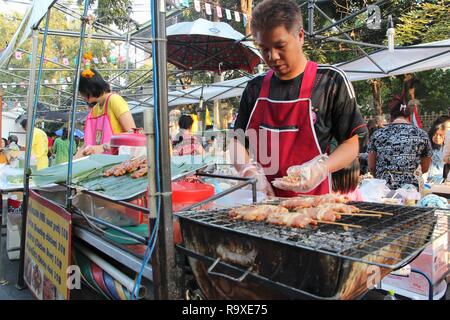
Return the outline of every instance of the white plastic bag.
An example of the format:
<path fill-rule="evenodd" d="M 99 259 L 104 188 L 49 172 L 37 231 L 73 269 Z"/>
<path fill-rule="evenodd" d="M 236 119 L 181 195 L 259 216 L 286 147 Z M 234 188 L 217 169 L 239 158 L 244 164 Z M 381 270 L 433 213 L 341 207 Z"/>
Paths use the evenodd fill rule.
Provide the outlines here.
<path fill-rule="evenodd" d="M 363 179 L 360 189 L 362 197 L 364 201 L 382 203 L 384 197 L 391 191 L 386 185 L 386 181 L 382 179 L 368 179 L 364 180 Z"/>

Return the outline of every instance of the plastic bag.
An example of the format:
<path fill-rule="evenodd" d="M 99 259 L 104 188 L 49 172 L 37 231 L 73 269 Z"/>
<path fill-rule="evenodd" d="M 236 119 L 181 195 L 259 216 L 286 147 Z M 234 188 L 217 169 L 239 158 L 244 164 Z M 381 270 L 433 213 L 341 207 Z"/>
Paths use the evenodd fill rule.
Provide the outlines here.
<path fill-rule="evenodd" d="M 446 198 L 441 197 L 434 194 L 429 194 L 420 200 L 417 204 L 420 207 L 430 207 L 447 209 L 448 207 L 448 202 Z"/>
<path fill-rule="evenodd" d="M 386 185 L 386 181 L 382 179 L 367 179 L 362 182 L 360 189 L 361 194 L 364 200 L 365 201 L 382 203 L 385 196 L 391 191 Z"/>

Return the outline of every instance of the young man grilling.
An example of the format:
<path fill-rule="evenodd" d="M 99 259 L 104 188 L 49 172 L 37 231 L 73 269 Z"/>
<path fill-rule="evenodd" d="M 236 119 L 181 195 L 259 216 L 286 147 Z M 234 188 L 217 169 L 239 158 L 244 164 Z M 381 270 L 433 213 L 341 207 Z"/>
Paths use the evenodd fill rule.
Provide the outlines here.
<path fill-rule="evenodd" d="M 267 74 L 257 77 L 249 82 L 242 96 L 238 116 L 235 123 L 236 134 L 246 132 L 250 151 L 254 153 L 257 164 L 251 164 L 250 158 L 243 144 L 234 140 L 231 145 L 230 152 L 238 170 L 242 176 L 258 178 L 258 189 L 269 195 L 284 197 L 291 197 L 299 194 L 325 194 L 330 192 L 330 174 L 348 165 L 356 158 L 359 148 L 359 137 L 364 138 L 367 134 L 366 125 L 357 107 L 353 87 L 342 71 L 332 66 L 319 65 L 307 59 L 303 51 L 304 37 L 303 23 L 300 10 L 296 3 L 290 0 L 265 0 L 254 8 L 251 21 L 251 31 L 266 63 L 271 69 Z M 327 151 L 332 137 L 340 144 L 329 157 Z M 269 155 L 270 162 L 266 162 L 265 155 Z"/>

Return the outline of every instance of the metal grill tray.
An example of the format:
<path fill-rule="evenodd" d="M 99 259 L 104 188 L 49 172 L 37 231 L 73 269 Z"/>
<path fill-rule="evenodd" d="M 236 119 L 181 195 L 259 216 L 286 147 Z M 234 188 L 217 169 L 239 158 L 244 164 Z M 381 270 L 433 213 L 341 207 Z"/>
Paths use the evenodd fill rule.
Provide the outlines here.
<path fill-rule="evenodd" d="M 444 214 L 436 212 L 434 208 L 423 208 L 360 202 L 349 203 L 363 210 L 370 210 L 393 214 L 393 216 L 383 215 L 383 218 L 344 216 L 338 222 L 360 225 L 361 229 L 353 228 L 345 230 L 341 226 L 324 224 L 315 227 L 299 228 L 294 228 L 271 225 L 264 222 L 233 220 L 228 215 L 229 208 L 215 211 L 191 211 L 175 213 L 178 217 L 208 226 L 234 232 L 256 238 L 260 238 L 291 246 L 351 260 L 393 269 L 399 268 L 410 261 L 435 239 L 447 231 L 447 225 L 438 217 Z M 272 201 L 264 203 L 278 204 Z"/>
<path fill-rule="evenodd" d="M 444 211 L 435 211 L 435 209 L 358 202 L 352 204 L 363 210 L 373 210 L 394 214 L 390 216 L 386 215 L 381 218 L 343 216 L 340 222 L 361 225 L 360 229 L 352 228 L 347 231 L 340 226 L 332 225 L 320 225 L 315 228 L 300 229 L 276 226 L 261 222 L 248 222 L 231 219 L 228 215 L 228 209 L 213 211 L 190 211 L 178 213 L 183 239 L 183 246 L 176 247 L 187 256 L 193 272 L 200 288 L 208 299 L 289 299 L 293 298 L 308 299 L 357 299 L 366 293 L 371 286 L 377 283 L 394 269 L 398 268 L 414 259 L 427 244 L 446 232 L 447 218 Z M 265 203 L 278 204 L 279 200 Z"/>

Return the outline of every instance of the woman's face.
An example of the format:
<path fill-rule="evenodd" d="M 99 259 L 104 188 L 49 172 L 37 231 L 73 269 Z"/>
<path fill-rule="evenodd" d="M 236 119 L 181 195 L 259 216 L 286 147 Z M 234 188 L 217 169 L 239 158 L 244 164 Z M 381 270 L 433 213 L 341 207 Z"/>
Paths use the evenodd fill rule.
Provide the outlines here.
<path fill-rule="evenodd" d="M 437 130 L 435 134 L 434 134 L 432 139 L 434 143 L 438 145 L 442 145 L 444 144 L 445 134 L 445 130 L 441 129 Z"/>
<path fill-rule="evenodd" d="M 86 95 L 80 92 L 80 95 L 83 99 L 89 106 L 94 105 L 98 102 L 98 98 L 93 97 L 88 95 Z"/>

